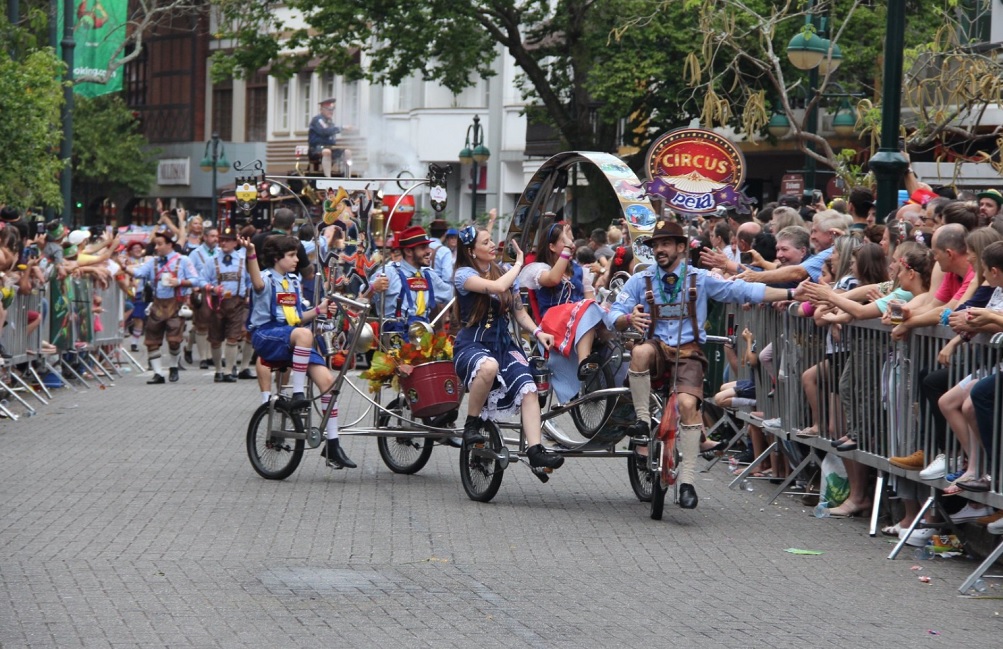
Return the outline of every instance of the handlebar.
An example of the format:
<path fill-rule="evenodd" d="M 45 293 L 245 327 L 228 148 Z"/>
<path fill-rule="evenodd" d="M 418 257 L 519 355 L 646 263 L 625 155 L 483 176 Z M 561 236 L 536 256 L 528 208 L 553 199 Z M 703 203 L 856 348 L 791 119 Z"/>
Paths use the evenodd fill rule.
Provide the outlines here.
<path fill-rule="evenodd" d="M 356 308 L 363 311 L 368 309 L 369 305 L 355 300 L 350 299 L 339 294 L 334 294 L 327 296 L 329 300 L 332 300 L 341 304 Z"/>

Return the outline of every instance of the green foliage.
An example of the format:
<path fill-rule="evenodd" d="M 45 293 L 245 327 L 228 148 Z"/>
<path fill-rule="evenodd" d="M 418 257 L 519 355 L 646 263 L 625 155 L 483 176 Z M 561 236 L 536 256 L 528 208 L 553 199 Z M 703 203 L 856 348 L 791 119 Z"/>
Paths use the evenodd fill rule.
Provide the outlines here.
<path fill-rule="evenodd" d="M 31 50 L 32 40 L 21 30 L 11 26 L 0 17 L 0 41 L 11 44 L 16 53 L 14 57 L 6 46 L 0 54 L 0 135 L 0 204 L 5 203 L 19 208 L 42 205 L 61 206 L 61 198 L 58 177 L 63 164 L 57 156 L 61 137 L 60 118 L 63 88 L 58 80 L 64 68 L 51 49 Z"/>
<path fill-rule="evenodd" d="M 156 177 L 156 152 L 149 149 L 147 140 L 139 131 L 137 121 L 119 94 L 111 94 L 93 98 L 77 96 L 75 100 L 73 154 L 74 182 L 104 185 L 108 190 L 118 186 L 136 194 L 145 194 Z"/>

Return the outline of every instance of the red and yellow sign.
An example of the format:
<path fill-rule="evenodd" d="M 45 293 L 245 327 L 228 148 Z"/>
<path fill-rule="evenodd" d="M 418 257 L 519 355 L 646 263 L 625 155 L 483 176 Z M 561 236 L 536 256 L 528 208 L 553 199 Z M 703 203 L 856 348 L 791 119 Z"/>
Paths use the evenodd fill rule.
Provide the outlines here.
<path fill-rule="evenodd" d="M 745 179 L 744 155 L 729 139 L 707 130 L 686 128 L 672 131 L 660 137 L 650 147 L 645 161 L 649 177 L 646 187 L 648 194 L 658 195 L 665 199 L 666 205 L 676 211 L 693 214 L 713 212 L 720 204 L 735 205 L 738 201 L 738 191 Z"/>

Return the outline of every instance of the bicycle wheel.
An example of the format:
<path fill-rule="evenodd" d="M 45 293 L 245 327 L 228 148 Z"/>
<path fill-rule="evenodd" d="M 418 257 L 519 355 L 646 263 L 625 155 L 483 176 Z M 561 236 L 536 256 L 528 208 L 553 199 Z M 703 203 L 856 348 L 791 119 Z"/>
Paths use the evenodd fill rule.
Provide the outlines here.
<path fill-rule="evenodd" d="M 616 396 L 605 397 L 585 401 L 570 409 L 570 414 L 576 428 L 583 437 L 590 439 L 595 436 L 606 422 L 611 414 L 616 402 Z M 613 377 L 609 364 L 605 362 L 600 365 L 600 370 L 584 389 L 584 393 L 591 393 L 603 389 L 613 387 Z"/>
<path fill-rule="evenodd" d="M 632 452 L 627 461 L 628 475 L 631 486 L 639 501 L 644 502 L 650 502 L 652 495 L 652 475 L 648 465 L 647 455 L 641 456 L 634 452 L 638 445 L 634 440 L 630 440 L 628 448 Z"/>
<path fill-rule="evenodd" d="M 665 498 L 668 488 L 663 479 L 662 471 L 658 472 L 651 472 L 652 488 L 652 497 L 650 503 L 650 518 L 654 520 L 662 520 Z M 655 440 L 661 427 L 661 419 L 666 416 L 673 417 L 671 409 L 675 407 L 672 400 L 664 407 L 659 399 L 652 396 L 652 428 L 650 437 Z M 672 440 L 664 440 L 662 463 L 670 462 L 669 458 L 674 455 L 674 439 Z M 671 445 L 672 449 L 667 448 Z"/>
<path fill-rule="evenodd" d="M 379 453 L 384 462 L 391 471 L 400 474 L 414 474 L 421 470 L 427 463 L 430 458 L 433 448 L 433 442 L 429 437 L 411 436 L 387 437 L 381 436 L 377 438 Z M 411 410 L 403 397 L 399 396 L 388 404 L 386 408 L 388 412 L 380 414 L 378 420 L 380 429 L 393 427 L 391 412 L 405 419 L 411 419 Z M 397 420 L 397 426 L 402 426 L 401 421 Z"/>
<path fill-rule="evenodd" d="M 460 453 L 460 471 L 463 488 L 470 499 L 481 502 L 489 502 L 497 493 L 503 478 L 504 466 L 496 457 L 481 455 L 486 451 L 494 453 L 502 452 L 502 440 L 500 431 L 494 422 L 486 421 L 483 427 L 483 432 L 487 440 L 482 448 L 474 447 L 464 441 Z"/>
<path fill-rule="evenodd" d="M 246 442 L 247 452 L 253 468 L 261 477 L 271 480 L 283 480 L 294 472 L 302 460 L 306 437 L 301 419 L 298 414 L 289 412 L 283 407 L 267 403 L 261 405 L 253 414 L 247 429 Z"/>

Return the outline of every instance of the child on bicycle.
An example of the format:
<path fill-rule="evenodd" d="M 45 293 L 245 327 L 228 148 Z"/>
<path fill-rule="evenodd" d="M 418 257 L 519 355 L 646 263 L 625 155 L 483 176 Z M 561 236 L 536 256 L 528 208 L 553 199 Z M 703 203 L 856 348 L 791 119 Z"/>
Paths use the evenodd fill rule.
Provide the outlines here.
<path fill-rule="evenodd" d="M 274 235 L 267 237 L 262 245 L 262 257 L 268 270 L 260 271 L 254 244 L 248 239 L 242 237 L 241 242 L 247 249 L 247 267 L 253 289 L 251 301 L 248 329 L 252 336 L 252 344 L 261 359 L 270 363 L 291 363 L 292 398 L 287 402 L 290 409 L 309 407 L 310 402 L 304 394 L 307 373 L 321 394 L 321 405 L 325 411 L 333 398 L 329 391 L 334 383 L 334 378 L 323 357 L 313 348 L 314 336 L 306 324 L 328 309 L 328 301 L 325 297 L 315 308 L 303 311 L 299 276 L 295 272 L 298 261 L 299 240 L 289 235 Z M 328 466 L 339 468 L 356 468 L 356 464 L 349 459 L 339 444 L 337 422 L 337 404 L 334 404 L 325 430 L 327 443 L 322 455 L 326 458 Z"/>

